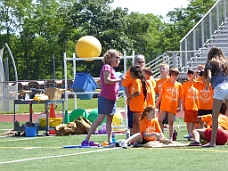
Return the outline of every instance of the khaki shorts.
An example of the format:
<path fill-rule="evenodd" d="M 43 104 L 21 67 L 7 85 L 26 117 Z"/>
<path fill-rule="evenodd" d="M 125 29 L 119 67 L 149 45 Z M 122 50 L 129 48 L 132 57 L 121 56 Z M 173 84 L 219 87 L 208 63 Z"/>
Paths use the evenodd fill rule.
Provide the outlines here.
<path fill-rule="evenodd" d="M 161 110 L 158 115 L 158 121 L 161 122 L 165 119 L 166 115 L 168 115 L 168 121 L 175 121 L 176 119 L 176 114 L 173 114 L 173 113 Z"/>

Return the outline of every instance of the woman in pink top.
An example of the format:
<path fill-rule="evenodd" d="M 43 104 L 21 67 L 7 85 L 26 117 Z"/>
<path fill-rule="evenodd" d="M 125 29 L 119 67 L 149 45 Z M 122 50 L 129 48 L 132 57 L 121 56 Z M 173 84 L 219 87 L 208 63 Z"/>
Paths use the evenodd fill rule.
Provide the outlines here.
<path fill-rule="evenodd" d="M 92 141 L 88 142 L 91 136 L 95 131 L 98 126 L 104 119 L 106 116 L 106 130 L 108 138 L 108 142 L 110 147 L 114 147 L 116 143 L 112 143 L 111 132 L 112 134 L 112 122 L 113 116 L 116 112 L 116 102 L 118 95 L 119 85 L 119 81 L 120 83 L 121 79 L 117 77 L 114 67 L 118 66 L 120 62 L 120 56 L 122 56 L 122 54 L 118 51 L 114 49 L 109 49 L 104 55 L 103 61 L 104 63 L 100 73 L 101 91 L 99 96 L 98 97 L 98 116 L 96 120 L 93 123 L 87 135 L 85 140 L 80 144 L 83 146 L 87 146 L 93 144 L 93 142 Z"/>

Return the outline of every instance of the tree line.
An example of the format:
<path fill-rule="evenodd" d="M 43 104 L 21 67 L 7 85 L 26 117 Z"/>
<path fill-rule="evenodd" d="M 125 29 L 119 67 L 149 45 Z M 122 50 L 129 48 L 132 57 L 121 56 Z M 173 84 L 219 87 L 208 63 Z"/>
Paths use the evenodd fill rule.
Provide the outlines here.
<path fill-rule="evenodd" d="M 114 48 L 122 52 L 126 51 L 129 56 L 134 50 L 136 54 L 145 54 L 147 63 L 166 51 L 179 51 L 179 42 L 184 35 L 191 29 L 214 4 L 216 0 L 189 0 L 189 5 L 185 8 L 176 8 L 172 11 L 167 11 L 166 20 L 161 16 L 157 16 L 152 13 L 146 14 L 141 14 L 137 12 L 133 12 L 129 13 L 126 9 L 118 8 L 113 9 L 109 6 L 114 0 L 2 0 L 0 3 L 0 49 L 7 43 L 11 49 L 16 63 L 19 80 L 63 79 L 64 78 L 63 57 L 65 51 L 68 57 L 72 57 L 72 53 L 75 53 L 75 45 L 78 39 L 86 35 L 93 35 L 102 43 L 102 55 L 107 49 Z M 89 72 L 92 76 L 99 77 L 99 72 L 102 65 L 102 61 L 87 62 L 77 61 L 77 71 Z M 72 64 L 68 62 L 68 78 L 74 78 Z M 13 68 L 9 67 L 10 79 L 14 81 Z M 5 49 L 4 54 L 4 58 L 9 58 L 9 55 Z M 9 66 L 12 65 L 9 60 Z"/>

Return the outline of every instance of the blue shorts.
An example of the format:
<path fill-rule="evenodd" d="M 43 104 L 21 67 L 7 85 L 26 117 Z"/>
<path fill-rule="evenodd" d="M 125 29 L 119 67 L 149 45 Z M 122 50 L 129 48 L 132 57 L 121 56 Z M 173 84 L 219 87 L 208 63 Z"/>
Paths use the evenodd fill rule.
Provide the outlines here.
<path fill-rule="evenodd" d="M 110 100 L 105 98 L 101 96 L 98 96 L 98 114 L 109 115 L 114 115 L 116 112 L 116 101 L 114 100 Z"/>
<path fill-rule="evenodd" d="M 129 104 L 128 106 L 127 112 L 128 122 L 128 128 L 133 128 L 133 113 L 130 109 Z"/>
<path fill-rule="evenodd" d="M 226 82 L 222 83 L 221 83 L 217 85 L 214 89 L 214 99 L 221 100 L 223 100 L 228 99 L 228 83 Z"/>

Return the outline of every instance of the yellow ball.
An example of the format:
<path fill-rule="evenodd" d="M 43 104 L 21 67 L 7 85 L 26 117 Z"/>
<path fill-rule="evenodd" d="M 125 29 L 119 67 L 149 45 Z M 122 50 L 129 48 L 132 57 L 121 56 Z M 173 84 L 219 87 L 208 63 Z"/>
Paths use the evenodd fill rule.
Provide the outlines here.
<path fill-rule="evenodd" d="M 76 46 L 76 53 L 79 58 L 84 58 L 99 57 L 101 53 L 102 47 L 100 41 L 96 38 L 92 36 L 84 36 L 82 37 L 77 41 Z"/>
<path fill-rule="evenodd" d="M 114 114 L 113 118 L 112 123 L 114 126 L 121 126 L 123 121 L 123 117 L 121 113 L 118 111 Z"/>

